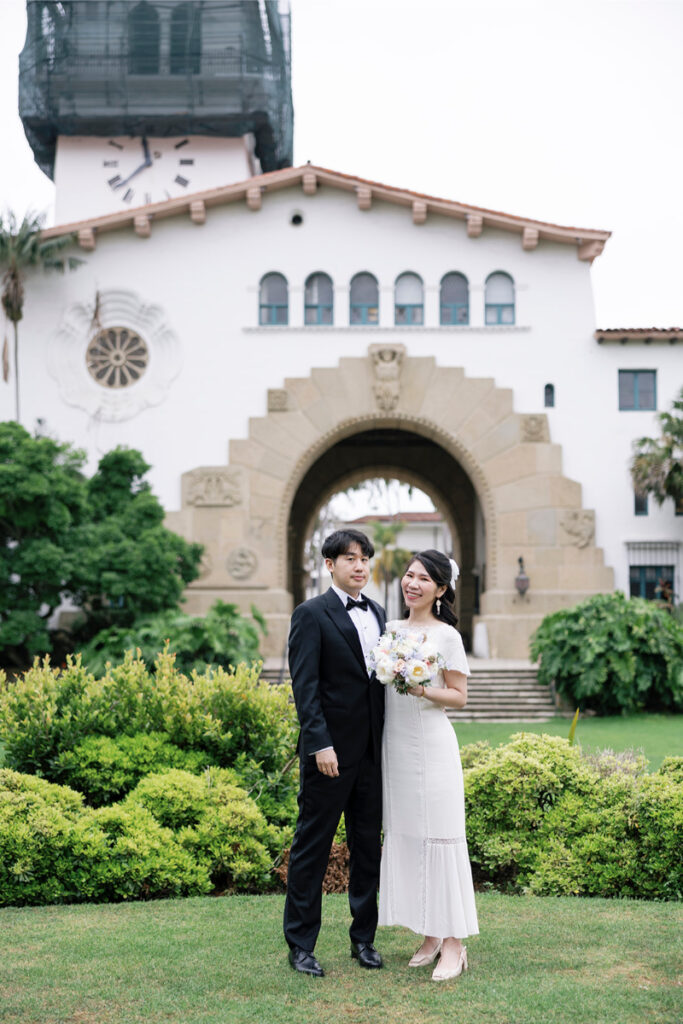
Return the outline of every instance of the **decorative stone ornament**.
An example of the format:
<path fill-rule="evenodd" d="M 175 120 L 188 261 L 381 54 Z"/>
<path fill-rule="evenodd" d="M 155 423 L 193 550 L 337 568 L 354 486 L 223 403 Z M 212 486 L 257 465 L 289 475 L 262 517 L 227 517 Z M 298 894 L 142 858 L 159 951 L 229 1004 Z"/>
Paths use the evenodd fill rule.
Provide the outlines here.
<path fill-rule="evenodd" d="M 131 419 L 147 408 L 163 402 L 182 365 L 181 347 L 178 339 L 167 323 L 161 306 L 144 303 L 135 292 L 111 289 L 96 293 L 94 302 L 74 304 L 67 308 L 62 321 L 50 342 L 48 353 L 48 370 L 57 383 L 61 397 L 66 403 L 83 409 L 92 417 L 105 422 L 119 422 Z"/>
<path fill-rule="evenodd" d="M 523 416 L 521 424 L 521 441 L 528 443 L 540 443 L 549 441 L 549 435 L 547 419 L 544 415 L 531 414 Z"/>
<path fill-rule="evenodd" d="M 373 390 L 377 406 L 382 412 L 390 412 L 396 409 L 400 398 L 400 376 L 402 364 L 406 349 L 403 344 L 377 344 L 369 346 L 368 350 L 372 362 L 374 379 Z"/>
<path fill-rule="evenodd" d="M 595 533 L 595 513 L 591 510 L 572 510 L 564 512 L 560 520 L 560 525 L 571 545 L 583 549 L 593 544 Z"/>
<path fill-rule="evenodd" d="M 258 560 L 254 551 L 245 547 L 241 547 L 233 550 L 228 557 L 227 562 L 227 567 L 228 571 L 232 577 L 240 581 L 248 579 L 254 572 L 258 565 Z"/>
<path fill-rule="evenodd" d="M 199 507 L 233 507 L 242 503 L 242 483 L 240 470 L 226 467 L 198 468 L 185 475 L 186 496 L 185 500 L 188 505 Z"/>
<path fill-rule="evenodd" d="M 286 389 L 268 389 L 267 404 L 268 412 L 283 412 L 288 410 L 288 393 Z"/>

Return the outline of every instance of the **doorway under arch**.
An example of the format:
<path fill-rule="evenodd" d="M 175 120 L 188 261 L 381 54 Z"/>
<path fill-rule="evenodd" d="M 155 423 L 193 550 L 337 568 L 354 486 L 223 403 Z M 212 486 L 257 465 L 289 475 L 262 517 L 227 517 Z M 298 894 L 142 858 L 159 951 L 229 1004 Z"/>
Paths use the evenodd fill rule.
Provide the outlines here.
<path fill-rule="evenodd" d="M 391 476 L 419 487 L 428 493 L 443 515 L 454 539 L 454 552 L 461 569 L 456 595 L 460 628 L 467 647 L 471 639 L 473 616 L 478 613 L 479 581 L 483 579 L 486 564 L 484 519 L 472 482 L 464 469 L 453 456 L 434 440 L 407 428 L 374 428 L 360 430 L 333 443 L 317 457 L 300 481 L 290 506 L 287 535 L 287 586 L 296 605 L 305 598 L 306 572 L 304 565 L 304 547 L 313 520 L 321 504 L 334 493 L 355 482 L 371 476 Z"/>

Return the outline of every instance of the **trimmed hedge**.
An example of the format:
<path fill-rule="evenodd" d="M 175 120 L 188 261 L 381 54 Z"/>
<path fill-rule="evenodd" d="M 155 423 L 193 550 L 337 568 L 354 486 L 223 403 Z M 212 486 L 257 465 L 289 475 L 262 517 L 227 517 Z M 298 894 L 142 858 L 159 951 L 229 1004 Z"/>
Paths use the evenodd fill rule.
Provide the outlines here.
<path fill-rule="evenodd" d="M 55 759 L 50 773 L 52 778 L 80 792 L 91 806 L 96 807 L 112 803 L 122 798 L 146 775 L 163 769 L 178 768 L 197 773 L 212 763 L 211 756 L 200 751 L 185 751 L 170 743 L 164 734 L 154 733 L 115 737 L 95 736 L 87 738 L 71 750 L 62 750 Z"/>
<path fill-rule="evenodd" d="M 113 901 L 207 894 L 211 891 L 264 892 L 276 883 L 272 865 L 283 844 L 283 834 L 267 821 L 228 769 L 208 769 L 201 777 L 179 770 L 146 776 L 121 804 L 95 809 L 85 806 L 79 793 L 41 779 L 4 769 L 0 771 L 0 905 L 30 905 L 91 901 Z"/>
<path fill-rule="evenodd" d="M 601 757 L 583 758 L 580 750 L 561 738 L 518 733 L 505 745 L 488 751 L 478 745 L 473 760 L 464 746 L 463 760 L 472 765 L 465 770 L 468 845 L 475 878 L 504 890 L 549 895 L 627 896 L 654 899 L 680 899 L 683 895 L 683 783 L 678 770 L 678 759 L 670 759 L 657 774 L 647 775 L 645 758 L 616 756 L 609 750 Z"/>
<path fill-rule="evenodd" d="M 288 685 L 273 686 L 259 679 L 260 664 L 250 668 L 241 663 L 235 670 L 215 669 L 187 676 L 176 669 L 173 654 L 160 653 L 152 673 L 143 662 L 129 651 L 121 665 L 111 666 L 103 677 L 97 678 L 88 672 L 78 656 L 68 660 L 65 669 L 53 668 L 45 658 L 12 684 L 0 685 L 0 734 L 5 744 L 5 763 L 12 768 L 58 781 L 60 754 L 71 751 L 92 736 L 117 737 L 148 733 L 162 733 L 168 742 L 184 750 L 199 750 L 220 766 L 230 766 L 241 754 L 259 763 L 265 773 L 280 772 L 293 755 L 298 727 Z"/>

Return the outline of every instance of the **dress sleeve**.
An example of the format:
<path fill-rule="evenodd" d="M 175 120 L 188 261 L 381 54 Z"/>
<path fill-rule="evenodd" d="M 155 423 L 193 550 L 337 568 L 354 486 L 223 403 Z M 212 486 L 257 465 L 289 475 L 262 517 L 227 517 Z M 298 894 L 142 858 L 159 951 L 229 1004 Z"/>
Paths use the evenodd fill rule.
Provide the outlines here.
<path fill-rule="evenodd" d="M 466 656 L 462 639 L 459 632 L 448 625 L 443 631 L 443 636 L 439 642 L 440 652 L 445 660 L 445 671 L 452 670 L 457 671 L 469 676 L 471 674 Z"/>

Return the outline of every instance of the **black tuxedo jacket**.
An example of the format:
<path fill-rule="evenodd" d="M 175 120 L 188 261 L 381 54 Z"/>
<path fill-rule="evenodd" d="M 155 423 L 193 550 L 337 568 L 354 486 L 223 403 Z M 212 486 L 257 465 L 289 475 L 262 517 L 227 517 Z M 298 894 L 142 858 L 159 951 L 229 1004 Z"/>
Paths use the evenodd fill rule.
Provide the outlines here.
<path fill-rule="evenodd" d="M 334 747 L 340 766 L 355 764 L 367 751 L 376 762 L 380 761 L 382 731 L 384 716 L 384 688 L 373 675 L 369 678 L 357 630 L 349 614 L 335 592 L 331 588 L 324 594 L 297 606 L 292 616 L 289 640 L 289 664 L 295 702 L 301 729 L 298 748 L 304 758 L 326 747 Z M 383 608 L 373 600 L 368 602 L 377 619 L 382 633 L 386 620 Z"/>

